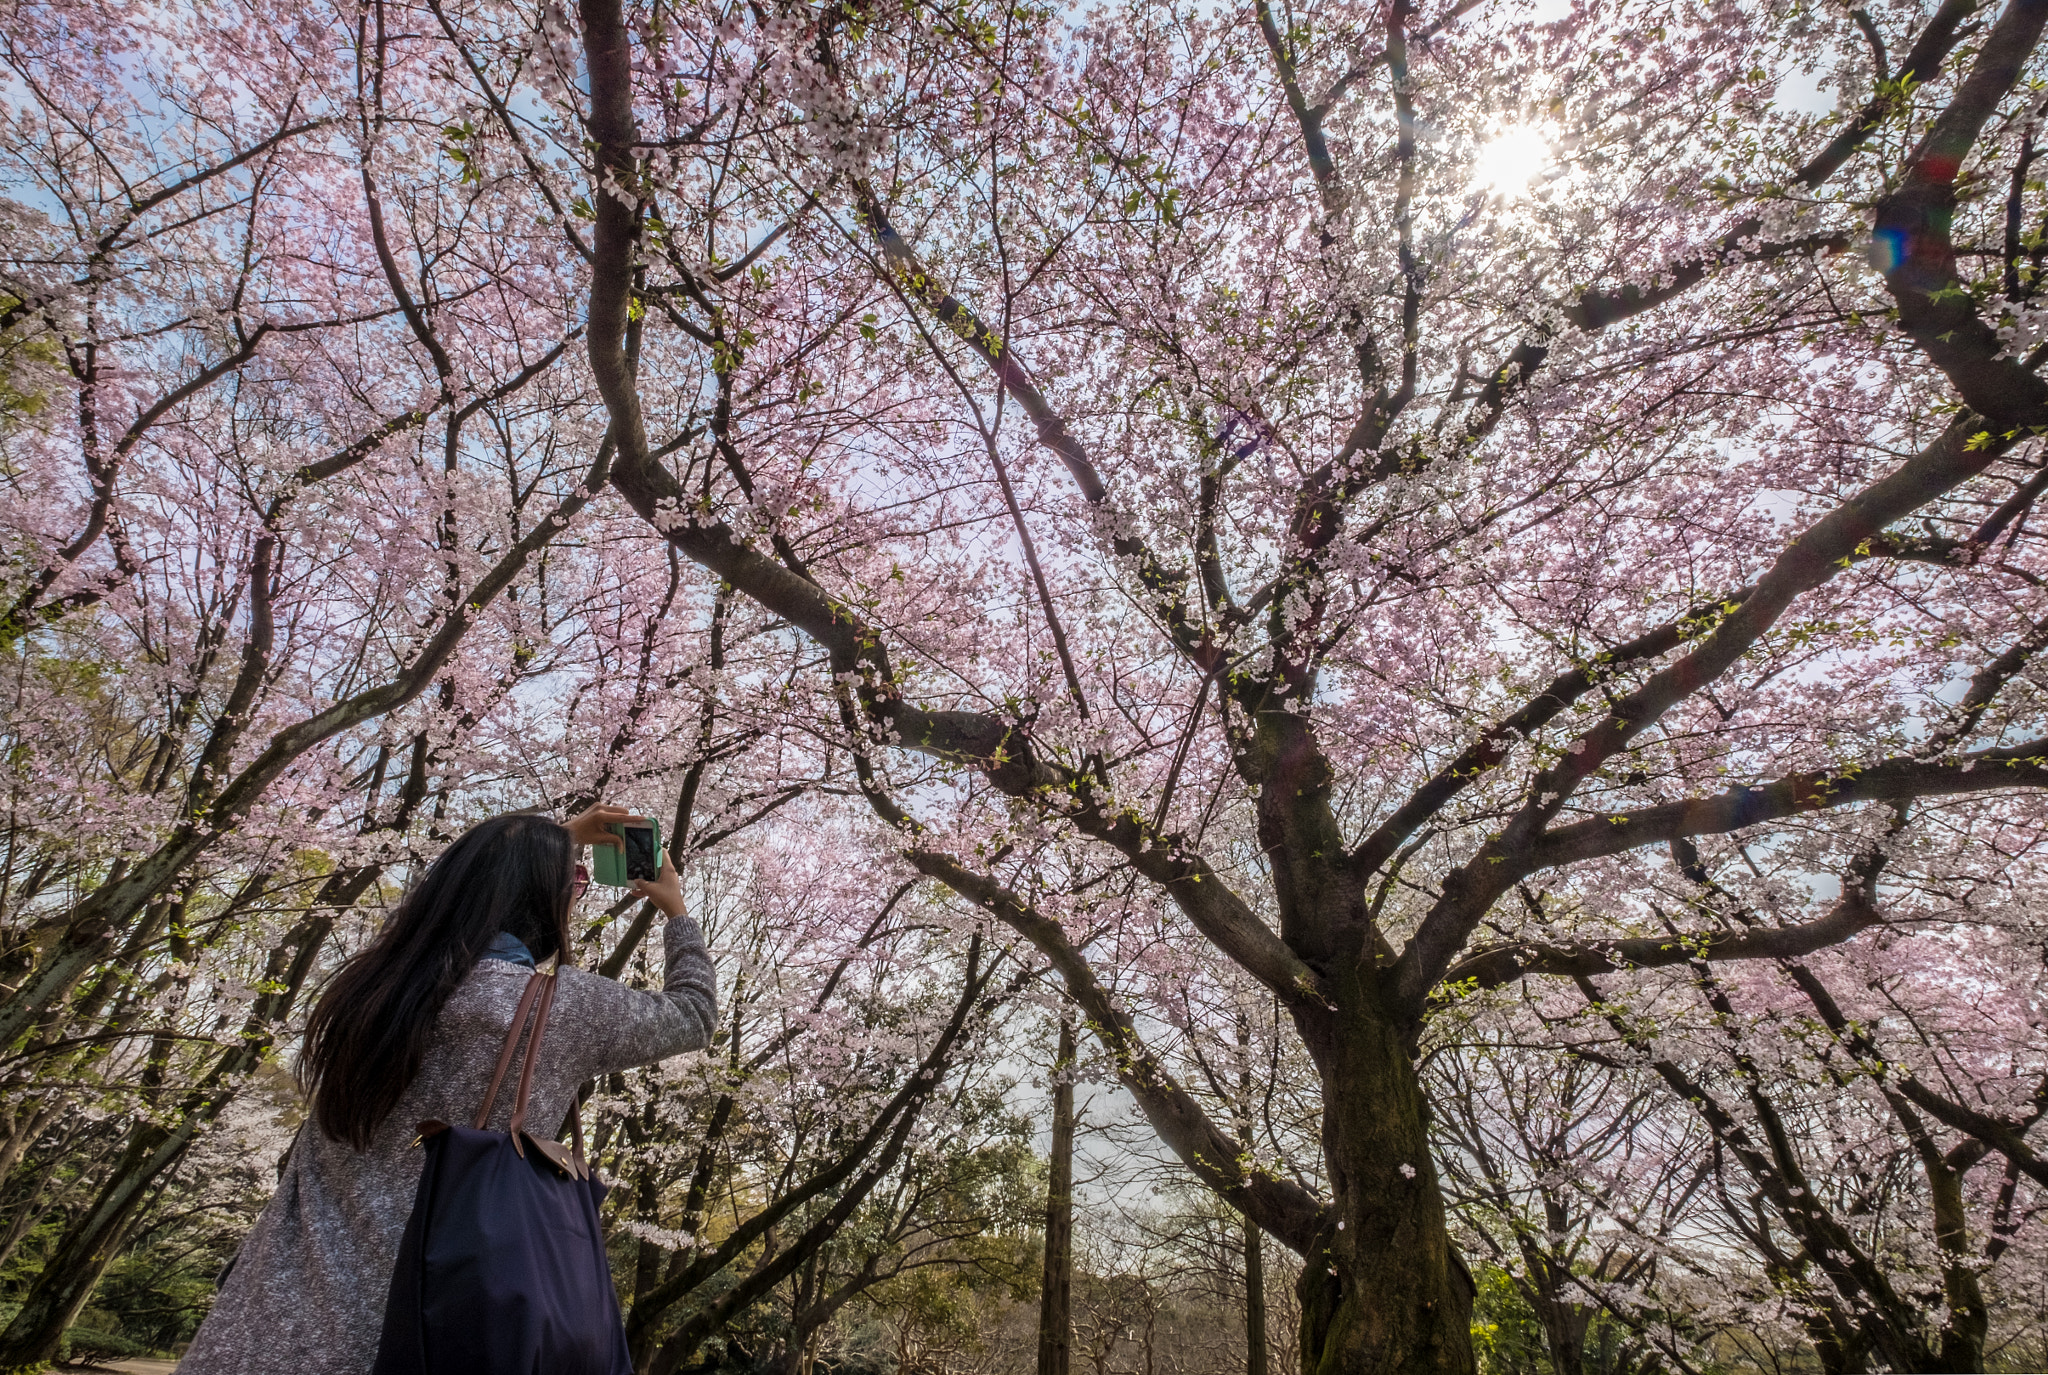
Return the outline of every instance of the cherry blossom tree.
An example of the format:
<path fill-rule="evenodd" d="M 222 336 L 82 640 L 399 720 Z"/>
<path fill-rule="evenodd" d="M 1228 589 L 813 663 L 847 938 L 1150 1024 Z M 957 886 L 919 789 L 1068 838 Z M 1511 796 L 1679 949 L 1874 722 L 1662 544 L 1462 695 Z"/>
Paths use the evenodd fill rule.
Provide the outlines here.
<path fill-rule="evenodd" d="M 601 484 L 610 457 L 587 405 L 550 380 L 580 331 L 565 280 L 509 276 L 461 221 L 483 194 L 444 163 L 409 181 L 392 168 L 420 78 L 380 68 L 378 45 L 302 45 L 298 18 L 254 7 L 135 16 L 122 7 L 60 6 L 15 11 L 6 25 L 7 328 L 12 410 L 6 427 L 8 760 L 4 1033 L 7 1168 L 56 1169 L 77 1198 L 28 1188 L 9 1222 L 10 1246 L 53 1209 L 67 1224 L 1 1340 L 9 1367 L 47 1360 L 104 1269 L 183 1160 L 264 1063 L 343 914 L 378 887 L 414 824 L 448 820 L 450 796 L 476 787 L 464 755 L 571 638 L 561 632 L 603 583 L 545 554 Z M 62 1145 L 82 1108 L 101 1123 L 83 1160 Z"/>
<path fill-rule="evenodd" d="M 206 1164 L 235 1139 L 268 1170 L 300 1116 L 281 1080 L 307 995 L 374 927 L 411 872 L 471 820 L 511 806 L 571 810 L 600 795 L 658 809 L 716 933 L 741 947 L 728 1052 L 775 1063 L 656 1112 L 650 1135 L 625 1129 L 657 1100 L 608 1085 L 590 1124 L 607 1166 L 633 1181 L 620 1222 L 647 1229 L 777 1176 L 786 1186 L 731 1246 L 683 1256 L 634 1309 L 644 1357 L 672 1365 L 798 1269 L 817 1280 L 825 1244 L 856 1219 L 882 1239 L 813 1309 L 949 1252 L 934 1241 L 976 1197 L 956 1183 L 947 1125 L 988 1118 L 987 1091 L 947 1071 L 985 1063 L 983 1018 L 1033 972 L 957 917 L 847 935 L 851 913 L 927 913 L 928 897 L 826 885 L 830 906 L 775 878 L 774 849 L 736 849 L 793 802 L 852 789 L 776 702 L 806 653 L 786 629 L 697 578 L 628 511 L 596 501 L 614 450 L 579 365 L 574 213 L 533 192 L 532 168 L 495 176 L 471 107 L 447 100 L 441 68 L 464 57 L 444 33 L 369 7 L 293 16 L 254 7 L 162 14 L 142 28 L 118 7 L 58 6 L 10 19 L 8 363 L 8 811 L 4 828 L 5 1234 L 0 1250 L 34 1264 L 0 1345 L 6 1368 L 46 1362 L 116 1256 L 207 1195 Z M 593 903 L 584 957 L 611 974 L 642 978 L 652 908 Z M 691 1114 L 773 1079 L 784 1095 L 742 1105 L 745 1151 Z M 718 883 L 737 872 L 754 888 L 748 921 L 720 922 Z M 819 1107 L 871 1116 L 851 1140 L 816 1130 Z M 706 1150 L 713 1177 L 667 1180 L 663 1167 Z M 727 1304 L 700 1313 L 692 1303 L 712 1281 Z M 780 1081 L 794 1041 L 812 1068 Z M 983 998 L 949 988 L 963 966 Z"/>
<path fill-rule="evenodd" d="M 1896 936 L 1722 972 L 1694 962 L 1683 981 L 1648 980 L 1619 1002 L 1603 997 L 1590 978 L 1577 981 L 1595 1012 L 1619 1037 L 1622 1057 L 1642 1062 L 1711 1132 L 1721 1166 L 1718 1194 L 1727 1218 L 1828 1368 L 1983 1368 L 1998 1296 L 2026 1256 L 2011 1249 L 2022 1226 L 2020 1182 L 2034 1157 L 2021 1138 L 2040 1114 L 2040 1020 L 1998 994 L 2029 986 L 2011 962 L 2034 959 L 2029 908 L 2030 864 L 1989 876 L 1922 837 L 1911 850 L 1886 856 L 1891 865 L 1911 854 L 1917 891 L 1885 914 L 1888 933 L 1919 929 L 1916 960 L 1902 967 L 1886 947 Z M 1734 913 L 1741 925 L 1764 925 L 1760 911 L 1742 909 L 1745 887 L 1759 903 L 1778 904 L 1792 873 L 1763 871 L 1766 882 L 1710 889 L 1703 902 Z M 1876 901 L 1880 864 L 1874 859 L 1842 877 L 1844 900 Z M 1969 843 L 2005 849 L 1992 827 L 1980 827 Z M 2000 1313 L 2001 1340 L 2025 1319 Z M 1958 1001 L 1954 990 L 1975 987 L 1986 994 Z"/>
<path fill-rule="evenodd" d="M 1304 1369 L 1469 1369 L 1469 1277 L 1449 1242 L 1415 1058 L 1435 1008 L 1513 980 L 1797 958 L 1890 924 L 1861 886 L 1752 928 L 1660 920 L 1643 888 L 1689 842 L 1713 873 L 1743 844 L 1795 847 L 1822 873 L 1942 830 L 1968 834 L 2033 814 L 2044 746 L 2027 668 L 2041 637 L 2028 520 L 2040 481 L 2032 88 L 2041 6 L 1858 12 L 1585 4 L 1544 27 L 1469 6 L 1114 7 L 1075 22 L 1023 10 L 787 10 L 689 25 L 590 0 L 580 6 L 593 155 L 589 357 L 620 448 L 613 485 L 670 545 L 818 643 L 865 795 L 913 864 L 1027 936 L 1057 968 L 1165 1142 L 1227 1199 L 1303 1255 Z M 1145 1003 L 1212 959 L 1230 960 L 1285 1006 L 1322 1084 L 1322 1190 L 1259 1168 L 1145 1038 Z M 801 283 L 814 315 L 850 316 L 831 385 L 866 376 L 906 397 L 863 431 L 803 442 L 724 407 Z M 765 204 L 683 256 L 672 226 L 702 181 L 661 152 L 675 131 L 739 118 L 758 126 Z M 803 268 L 725 292 L 718 264 L 752 253 L 770 219 Z M 1481 186 L 1489 138 L 1543 151 L 1527 195 Z M 1773 87 L 1821 53 L 1837 108 L 1817 117 L 1773 100 Z M 2024 1173 L 2034 1171 L 2024 1097 L 1973 1125 Z M 672 465 L 678 416 L 705 413 L 723 468 Z M 669 75 L 715 53 L 746 71 L 687 106 Z M 975 581 L 945 538 L 980 506 Z M 656 344 L 634 327 L 687 299 L 676 337 Z M 825 253 L 848 281 L 831 294 L 809 286 Z"/>
<path fill-rule="evenodd" d="M 652 1067 L 616 1078 L 599 1098 L 594 1150 L 633 1190 L 620 1219 L 634 1242 L 627 1329 L 637 1368 L 669 1375 L 771 1297 L 787 1290 L 791 1306 L 781 1354 L 791 1369 L 801 1365 L 819 1330 L 861 1294 L 923 1266 L 955 1262 L 953 1246 L 988 1231 L 993 1243 L 1020 1232 L 1004 1166 L 1023 1152 L 995 1068 L 1007 1001 L 1037 970 L 1017 965 L 928 893 L 914 877 L 880 898 L 864 925 L 846 921 L 870 896 L 869 873 L 841 867 L 848 849 L 777 854 L 791 838 L 784 821 L 749 855 L 716 862 L 742 882 L 720 902 L 703 903 L 733 986 L 717 1056 Z M 828 813 L 795 823 L 811 835 L 833 828 Z"/>
<path fill-rule="evenodd" d="M 1729 1254 L 1751 1259 L 1740 1244 L 1704 1265 L 1722 1230 L 1703 1223 L 1716 1175 L 1700 1126 L 1675 1113 L 1648 1076 L 1612 1071 L 1601 1051 L 1560 1065 L 1554 1057 L 1521 1054 L 1519 1045 L 1532 1031 L 1540 1044 L 1555 1035 L 1527 1018 L 1475 1018 L 1475 1034 L 1461 1044 L 1447 1037 L 1430 1059 L 1431 1097 L 1454 1224 L 1469 1256 L 1492 1271 L 1533 1318 L 1554 1371 L 1635 1370 L 1710 1359 L 1712 1342 L 1727 1342 L 1729 1329 L 1766 1333 L 1786 1350 L 1799 1345 L 1794 1331 L 1772 1327 L 1755 1304 L 1724 1328 L 1727 1304 L 1690 1283 L 1702 1272 L 1727 1275 Z"/>
<path fill-rule="evenodd" d="M 1298 1256 L 1303 1369 L 1469 1370 L 1471 1283 L 1450 1226 L 1423 1058 L 1521 996 L 1571 1013 L 1532 1057 L 1604 1056 L 1729 1112 L 1705 1125 L 1784 1230 L 1809 1214 L 1779 1176 L 1824 1138 L 1758 1146 L 1765 1106 L 1817 1133 L 1831 1096 L 1960 1207 L 1927 1232 L 1947 1323 L 1974 1312 L 1962 1271 L 2037 1206 L 2039 919 L 2015 887 L 2040 851 L 2043 431 L 2039 0 L 1905 0 L 1858 10 L 1587 0 L 1547 17 L 1505 0 L 1033 6 L 429 1 L 130 12 L 67 0 L 8 13 L 6 302 L 7 596 L 19 826 L 0 1044 L 38 1057 L 7 1094 L 17 1161 L 65 1104 L 47 1068 L 100 1046 L 153 1045 L 184 1116 L 135 1124 L 141 1160 L 266 1054 L 301 987 L 359 932 L 353 905 L 468 817 L 496 807 L 645 794 L 687 858 L 828 798 L 866 809 L 818 832 L 850 883 L 816 970 L 891 968 L 860 936 L 913 873 L 997 923 L 1007 971 L 1048 966 L 1164 1145 L 1230 1208 Z M 3 1344 L 45 1355 L 149 1181 L 135 1177 Z M 935 1039 L 993 965 L 935 945 L 921 971 Z M 1942 1015 L 1912 973 L 1949 969 L 2023 1034 Z M 240 987 L 262 1000 L 244 1021 L 195 1004 L 222 1059 L 181 1060 L 194 1024 L 159 1015 Z M 682 1235 L 694 1166 L 679 1156 L 636 1223 Z M 626 906 L 592 927 L 625 972 L 653 917 Z M 1936 1343 L 1865 1344 L 1893 1365 L 1982 1358 Z M 1731 1014 L 1764 1028 L 1735 1046 L 1673 1039 Z M 1769 1052 L 1771 1019 L 1797 1016 L 1827 1045 Z M 774 1013 L 804 1026 L 821 984 L 792 979 Z M 1797 1237 L 1811 1266 L 1848 1252 L 1819 1220 Z M 683 1358 L 693 1316 L 644 1319 Z M 646 1103 L 608 1085 L 621 1125 Z"/>

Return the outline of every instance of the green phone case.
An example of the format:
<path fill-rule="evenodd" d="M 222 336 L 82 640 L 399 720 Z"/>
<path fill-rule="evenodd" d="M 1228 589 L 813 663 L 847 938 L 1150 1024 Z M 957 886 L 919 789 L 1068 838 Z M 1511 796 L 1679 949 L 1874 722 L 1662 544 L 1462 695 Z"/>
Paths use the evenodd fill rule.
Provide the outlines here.
<path fill-rule="evenodd" d="M 591 870 L 594 883 L 622 887 L 629 886 L 633 881 L 628 874 L 624 846 L 604 845 L 593 845 Z M 654 846 L 658 863 L 662 850 L 662 840 L 659 822 L 650 818 L 646 824 L 654 831 Z M 623 836 L 623 823 L 616 823 L 605 828 L 615 834 Z"/>

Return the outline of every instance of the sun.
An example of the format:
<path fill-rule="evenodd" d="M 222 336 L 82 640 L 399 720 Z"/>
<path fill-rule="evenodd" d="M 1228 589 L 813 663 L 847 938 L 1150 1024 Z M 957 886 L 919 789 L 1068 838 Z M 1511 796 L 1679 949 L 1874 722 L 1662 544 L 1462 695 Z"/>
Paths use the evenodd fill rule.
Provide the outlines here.
<path fill-rule="evenodd" d="M 1531 126 L 1517 125 L 1502 128 L 1480 147 L 1474 162 L 1473 184 L 1504 195 L 1519 195 L 1553 161 L 1553 151 L 1549 142 L 1539 130 Z"/>

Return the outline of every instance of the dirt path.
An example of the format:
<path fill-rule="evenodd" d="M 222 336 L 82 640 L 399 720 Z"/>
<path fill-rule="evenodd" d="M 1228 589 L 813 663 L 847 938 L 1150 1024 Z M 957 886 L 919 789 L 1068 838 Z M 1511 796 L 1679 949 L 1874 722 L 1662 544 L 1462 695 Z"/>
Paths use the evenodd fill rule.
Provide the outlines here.
<path fill-rule="evenodd" d="M 59 1367 L 61 1369 L 81 1375 L 87 1372 L 119 1372 L 123 1375 L 171 1375 L 176 1370 L 177 1362 L 163 1359 L 137 1358 L 92 1367 L 78 1366 Z"/>

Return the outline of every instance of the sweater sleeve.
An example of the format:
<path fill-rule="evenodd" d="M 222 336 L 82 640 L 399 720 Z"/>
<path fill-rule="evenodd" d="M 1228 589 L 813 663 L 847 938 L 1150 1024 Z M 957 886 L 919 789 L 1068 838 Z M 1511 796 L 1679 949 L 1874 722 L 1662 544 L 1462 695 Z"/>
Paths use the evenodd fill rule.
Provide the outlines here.
<path fill-rule="evenodd" d="M 603 976 L 581 971 L 569 971 L 574 977 L 578 1039 L 585 1048 L 588 1075 L 601 1075 L 648 1064 L 709 1046 L 718 1017 L 715 970 L 698 922 L 685 914 L 669 920 L 665 930 L 665 982 L 660 992 L 634 989 Z"/>

